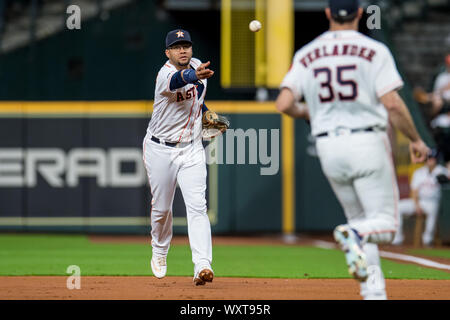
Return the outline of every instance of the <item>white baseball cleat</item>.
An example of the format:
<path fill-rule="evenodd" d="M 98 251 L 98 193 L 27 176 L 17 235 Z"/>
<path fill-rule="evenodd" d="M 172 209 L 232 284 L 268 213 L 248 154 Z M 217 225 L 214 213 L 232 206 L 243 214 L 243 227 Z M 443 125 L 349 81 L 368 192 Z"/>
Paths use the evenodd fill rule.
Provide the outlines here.
<path fill-rule="evenodd" d="M 345 253 L 346 260 L 348 267 L 349 274 L 353 276 L 357 280 L 361 282 L 366 281 L 368 277 L 366 257 L 361 245 L 361 240 L 359 235 L 352 229 L 346 225 L 341 225 L 336 227 L 333 234 L 335 239 L 339 244 L 341 248 Z"/>
<path fill-rule="evenodd" d="M 151 268 L 153 273 L 156 278 L 161 278 L 165 277 L 167 269 L 166 258 L 166 256 L 152 256 L 151 263 Z"/>
<path fill-rule="evenodd" d="M 385 292 L 383 293 L 377 293 L 369 294 L 363 297 L 364 300 L 387 300 L 387 296 Z"/>
<path fill-rule="evenodd" d="M 199 268 L 200 272 L 199 270 L 194 276 L 193 281 L 196 286 L 201 285 L 205 285 L 207 281 L 208 282 L 212 282 L 213 280 L 214 274 L 211 268 L 209 267 L 202 267 L 204 268 Z"/>

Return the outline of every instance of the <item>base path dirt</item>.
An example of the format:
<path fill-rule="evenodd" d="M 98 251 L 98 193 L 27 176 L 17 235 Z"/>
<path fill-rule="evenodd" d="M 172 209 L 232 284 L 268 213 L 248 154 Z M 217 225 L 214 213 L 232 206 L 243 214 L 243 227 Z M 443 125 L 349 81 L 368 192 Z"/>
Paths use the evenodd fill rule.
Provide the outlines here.
<path fill-rule="evenodd" d="M 245 278 L 215 278 L 213 282 L 202 286 L 194 286 L 191 277 L 167 277 L 159 280 L 153 277 L 128 277 L 86 276 L 81 278 L 81 289 L 68 290 L 66 284 L 68 277 L 31 276 L 21 277 L 0 277 L 0 299 L 12 300 L 21 299 L 84 299 L 88 300 L 93 299 L 109 300 L 113 299 L 154 300 L 296 300 L 360 300 L 358 283 L 352 279 L 267 279 Z M 387 280 L 388 299 L 401 300 L 450 300 L 450 286 L 448 280 Z"/>

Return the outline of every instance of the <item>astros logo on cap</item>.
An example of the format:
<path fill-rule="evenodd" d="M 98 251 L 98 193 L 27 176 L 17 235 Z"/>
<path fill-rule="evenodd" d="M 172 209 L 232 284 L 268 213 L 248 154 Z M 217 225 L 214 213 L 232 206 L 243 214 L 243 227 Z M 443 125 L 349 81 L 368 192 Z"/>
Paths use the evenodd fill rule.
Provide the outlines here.
<path fill-rule="evenodd" d="M 177 34 L 177 38 L 184 37 L 184 33 L 185 32 L 179 31 L 175 34 Z"/>

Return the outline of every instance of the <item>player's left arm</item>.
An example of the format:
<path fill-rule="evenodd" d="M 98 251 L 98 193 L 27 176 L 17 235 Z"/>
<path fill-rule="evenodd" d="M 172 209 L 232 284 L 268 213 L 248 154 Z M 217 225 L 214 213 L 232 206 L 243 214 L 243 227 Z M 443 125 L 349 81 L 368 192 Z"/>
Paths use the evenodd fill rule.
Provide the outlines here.
<path fill-rule="evenodd" d="M 397 92 L 404 84 L 402 79 L 396 67 L 394 59 L 390 51 L 385 46 L 380 48 L 380 56 L 377 61 L 378 63 L 373 65 L 376 69 L 374 70 L 375 78 L 375 89 L 379 100 L 384 106 L 388 112 L 388 116 L 392 124 L 410 140 L 410 154 L 412 162 L 416 163 L 425 161 L 429 150 L 428 146 L 424 142 L 418 132 L 408 108 L 403 100 Z"/>
<path fill-rule="evenodd" d="M 301 118 L 309 120 L 309 116 L 308 109 L 303 105 L 297 102 L 296 101 L 294 95 L 291 90 L 291 89 L 284 87 L 279 94 L 276 101 L 276 107 L 279 112 L 284 113 L 294 118 Z"/>

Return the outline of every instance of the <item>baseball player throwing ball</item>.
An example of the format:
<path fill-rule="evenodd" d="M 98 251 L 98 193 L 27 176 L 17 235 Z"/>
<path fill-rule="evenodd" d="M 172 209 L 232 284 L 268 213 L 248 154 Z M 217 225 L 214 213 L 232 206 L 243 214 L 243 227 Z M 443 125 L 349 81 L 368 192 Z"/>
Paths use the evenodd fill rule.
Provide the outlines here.
<path fill-rule="evenodd" d="M 377 244 L 389 243 L 393 240 L 398 224 L 398 190 L 389 141 L 386 132 L 389 119 L 410 141 L 410 153 L 413 162 L 423 162 L 429 150 L 418 134 L 407 107 L 397 92 L 403 85 L 392 55 L 386 46 L 358 32 L 358 23 L 363 13 L 357 0 L 330 0 L 325 12 L 330 24 L 330 29 L 296 52 L 291 68 L 283 80 L 276 104 L 278 110 L 296 118 L 310 117 L 312 134 L 316 137 L 316 146 L 322 169 L 344 210 L 348 223 L 335 227 L 334 238 L 345 253 L 349 273 L 361 283 L 361 294 L 364 299 L 386 299 L 384 276 L 381 270 Z M 304 96 L 308 110 L 300 108 L 298 102 Z"/>
<path fill-rule="evenodd" d="M 177 183 L 181 189 L 187 210 L 188 233 L 194 267 L 194 282 L 197 286 L 213 281 L 211 228 L 208 216 L 205 196 L 207 171 L 205 154 L 202 142 L 202 121 L 208 121 L 205 115 L 211 113 L 204 103 L 207 81 L 215 72 L 207 68 L 211 62 L 202 63 L 193 57 L 192 44 L 190 35 L 187 30 L 178 29 L 169 32 L 166 37 L 166 48 L 165 53 L 168 59 L 158 73 L 156 82 L 153 111 L 143 144 L 143 156 L 152 194 L 151 226 L 152 250 L 151 268 L 155 277 L 162 278 L 167 274 L 167 256 L 172 236 L 172 205 Z"/>

